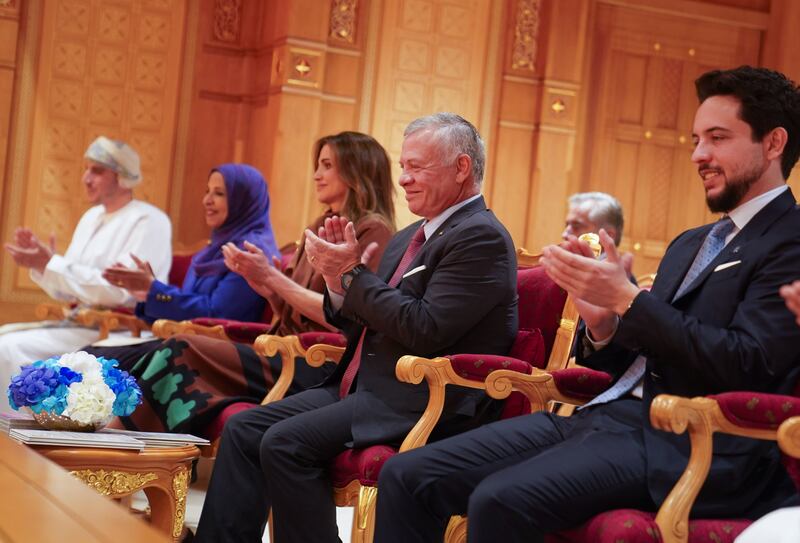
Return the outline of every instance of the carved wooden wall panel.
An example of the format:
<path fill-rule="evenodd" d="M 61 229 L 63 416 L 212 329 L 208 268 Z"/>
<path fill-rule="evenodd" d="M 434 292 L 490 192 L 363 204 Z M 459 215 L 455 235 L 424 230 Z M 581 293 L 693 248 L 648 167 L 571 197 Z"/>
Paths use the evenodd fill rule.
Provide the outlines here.
<path fill-rule="evenodd" d="M 488 44 L 490 2 L 486 0 L 401 0 L 385 3 L 380 36 L 380 48 L 372 124 L 372 133 L 387 149 L 394 163 L 399 159 L 405 125 L 414 118 L 439 111 L 451 111 L 461 115 L 480 127 L 482 95 Z M 398 222 L 401 226 L 418 219 L 408 211 L 400 189 L 397 202 Z M 395 165 L 394 178 L 398 178 L 399 170 Z"/>
<path fill-rule="evenodd" d="M 757 63 L 760 38 L 759 31 L 720 23 L 705 22 L 702 33 L 696 33 L 696 23 L 687 18 L 667 15 L 657 16 L 622 7 L 599 5 L 596 16 L 596 43 L 598 61 L 592 67 L 590 80 L 595 83 L 596 100 L 589 102 L 590 119 L 586 135 L 585 158 L 588 175 L 581 179 L 581 190 L 603 190 L 618 196 L 625 210 L 626 228 L 622 248 L 636 253 L 636 273 L 653 272 L 669 241 L 682 230 L 712 219 L 706 208 L 702 185 L 691 162 L 691 128 L 697 104 L 693 86 L 694 79 L 707 69 Z"/>
<path fill-rule="evenodd" d="M 22 213 L 12 211 L 5 222 L 6 231 L 18 224 L 30 225 L 41 237 L 55 232 L 59 251 L 66 248 L 75 224 L 88 205 L 79 179 L 83 171 L 83 154 L 88 144 L 100 134 L 128 141 L 139 153 L 142 160 L 143 183 L 135 191 L 137 196 L 167 210 L 170 186 L 185 8 L 183 0 L 133 0 L 122 2 L 106 0 L 54 0 L 43 4 L 39 63 L 34 88 L 35 97 L 24 188 L 17 203 Z M 16 285 L 29 285 L 26 273 L 18 272 Z"/>

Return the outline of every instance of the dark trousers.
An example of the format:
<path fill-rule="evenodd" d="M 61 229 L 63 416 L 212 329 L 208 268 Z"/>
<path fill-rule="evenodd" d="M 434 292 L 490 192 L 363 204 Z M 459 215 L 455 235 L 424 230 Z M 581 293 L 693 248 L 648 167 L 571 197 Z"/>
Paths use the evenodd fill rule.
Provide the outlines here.
<path fill-rule="evenodd" d="M 275 540 L 281 542 L 315 542 L 338 541 L 335 506 L 327 468 L 328 462 L 345 449 L 345 444 L 352 440 L 351 427 L 353 408 L 352 396 L 340 401 L 334 391 L 318 388 L 304 391 L 277 402 L 238 413 L 227 421 L 207 493 L 195 541 L 220 543 L 225 542 L 260 542 L 271 506 L 273 513 Z"/>
<path fill-rule="evenodd" d="M 393 457 L 383 466 L 378 483 L 376 543 L 397 542 L 441 542 L 450 516 L 467 514 L 468 518 L 468 536 L 470 543 L 523 541 L 527 543 L 543 542 L 545 533 L 575 526 L 605 510 L 629 507 L 652 511 L 656 508 L 648 494 L 640 400 L 626 399 L 581 411 L 568 418 L 542 413 L 505 420 Z"/>

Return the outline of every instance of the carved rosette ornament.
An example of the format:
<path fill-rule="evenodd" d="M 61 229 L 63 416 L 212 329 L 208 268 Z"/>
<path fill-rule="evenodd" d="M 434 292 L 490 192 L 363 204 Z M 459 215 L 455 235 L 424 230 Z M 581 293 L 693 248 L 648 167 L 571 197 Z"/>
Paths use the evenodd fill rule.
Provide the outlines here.
<path fill-rule="evenodd" d="M 516 70 L 526 70 L 532 72 L 534 71 L 534 65 L 537 49 L 537 43 L 539 28 L 539 20 L 540 0 L 518 0 L 515 26 L 514 33 L 514 43 L 512 53 L 512 68 Z"/>
<path fill-rule="evenodd" d="M 175 496 L 175 516 L 173 528 L 173 537 L 178 538 L 181 534 L 185 520 L 186 501 L 188 492 L 189 470 L 186 468 L 182 468 L 174 474 L 172 483 Z"/>
<path fill-rule="evenodd" d="M 233 43 L 238 41 L 240 33 L 241 21 L 241 0 L 216 0 L 214 14 L 214 38 L 219 41 Z"/>
<path fill-rule="evenodd" d="M 110 496 L 126 495 L 136 491 L 142 488 L 149 482 L 158 478 L 154 473 L 127 473 L 119 471 L 93 470 L 82 470 L 70 471 L 72 475 L 103 495 Z"/>
<path fill-rule="evenodd" d="M 354 43 L 356 19 L 357 0 L 332 0 L 331 6 L 330 27 L 330 37 L 342 41 L 349 43 Z"/>

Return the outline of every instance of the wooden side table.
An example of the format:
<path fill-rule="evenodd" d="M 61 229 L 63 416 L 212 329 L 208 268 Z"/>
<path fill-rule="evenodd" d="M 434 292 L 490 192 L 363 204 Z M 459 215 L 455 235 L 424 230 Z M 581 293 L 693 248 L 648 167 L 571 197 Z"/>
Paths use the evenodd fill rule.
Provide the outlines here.
<path fill-rule="evenodd" d="M 93 543 L 167 543 L 173 540 L 146 523 L 132 515 L 113 501 L 105 499 L 68 475 L 62 468 L 44 458 L 26 446 L 12 440 L 0 432 L 0 541 L 7 543 L 61 543 L 70 542 Z"/>
<path fill-rule="evenodd" d="M 118 499 L 143 489 L 151 508 L 151 523 L 157 528 L 168 534 L 176 543 L 179 539 L 184 525 L 187 495 L 192 461 L 200 456 L 200 450 L 194 445 L 171 448 L 147 448 L 141 451 L 98 448 L 36 446 L 31 447 L 41 454 L 67 470 L 74 476 L 103 495 Z"/>

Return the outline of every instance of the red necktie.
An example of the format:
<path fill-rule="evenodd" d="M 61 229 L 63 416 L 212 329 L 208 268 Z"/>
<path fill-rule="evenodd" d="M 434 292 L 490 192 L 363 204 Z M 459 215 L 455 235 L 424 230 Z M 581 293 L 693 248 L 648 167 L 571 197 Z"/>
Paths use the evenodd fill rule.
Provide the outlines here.
<path fill-rule="evenodd" d="M 396 287 L 399 283 L 409 266 L 424 244 L 426 239 L 423 227 L 421 225 L 412 238 L 395 271 L 387 285 L 391 287 Z M 358 343 L 352 358 L 343 376 L 340 386 L 340 398 L 346 397 L 350 390 L 360 365 L 362 349 L 367 327 L 364 327 Z"/>

